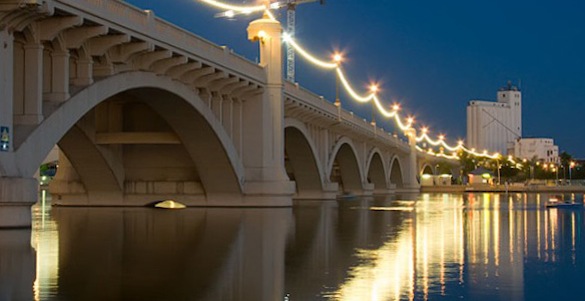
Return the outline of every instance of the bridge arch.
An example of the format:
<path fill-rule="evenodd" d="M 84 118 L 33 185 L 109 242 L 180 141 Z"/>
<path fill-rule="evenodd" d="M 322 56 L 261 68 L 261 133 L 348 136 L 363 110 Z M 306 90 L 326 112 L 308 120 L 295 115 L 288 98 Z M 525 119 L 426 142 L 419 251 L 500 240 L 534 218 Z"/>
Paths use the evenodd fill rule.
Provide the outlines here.
<path fill-rule="evenodd" d="M 298 120 L 286 117 L 285 122 L 285 166 L 290 179 L 296 181 L 297 191 L 297 196 L 308 195 L 324 191 L 323 171 L 323 167 L 317 155 L 316 147 L 307 130 L 305 124 Z"/>
<path fill-rule="evenodd" d="M 358 157 L 357 152 L 352 140 L 347 137 L 342 137 L 337 142 L 331 153 L 327 169 L 329 172 L 329 177 L 332 182 L 337 182 L 342 192 L 347 193 L 360 193 L 364 190 L 363 183 L 363 168 Z"/>
<path fill-rule="evenodd" d="M 383 162 L 383 156 L 380 150 L 376 147 L 371 150 L 367 160 L 366 168 L 367 172 L 367 176 L 368 182 L 374 184 L 374 190 L 379 191 L 387 190 L 388 188 L 387 181 L 388 175 L 386 167 Z"/>
<path fill-rule="evenodd" d="M 98 81 L 78 92 L 61 105 L 27 136 L 16 152 L 17 162 L 20 162 L 19 171 L 26 176 L 32 176 L 44 158 L 55 144 L 68 134 L 76 134 L 70 131 L 84 116 L 102 102 L 122 93 L 128 93 L 146 103 L 169 124 L 198 170 L 206 170 L 205 175 L 200 178 L 206 193 L 241 193 L 244 179 L 244 170 L 243 165 L 231 140 L 210 109 L 190 87 L 166 77 L 147 72 L 124 72 Z M 110 171 L 113 176 L 120 173 L 113 166 L 110 161 Z M 24 160 L 25 157 L 33 160 Z"/>
<path fill-rule="evenodd" d="M 404 166 L 401 162 L 400 158 L 398 156 L 394 156 L 391 160 L 390 167 L 390 180 L 391 184 L 394 184 L 397 189 L 404 188 L 404 181 L 405 177 L 403 169 L 402 165 L 403 166 Z"/>
<path fill-rule="evenodd" d="M 425 163 L 422 167 L 420 173 L 421 174 L 427 174 L 434 175 L 435 173 L 432 166 L 429 164 Z"/>

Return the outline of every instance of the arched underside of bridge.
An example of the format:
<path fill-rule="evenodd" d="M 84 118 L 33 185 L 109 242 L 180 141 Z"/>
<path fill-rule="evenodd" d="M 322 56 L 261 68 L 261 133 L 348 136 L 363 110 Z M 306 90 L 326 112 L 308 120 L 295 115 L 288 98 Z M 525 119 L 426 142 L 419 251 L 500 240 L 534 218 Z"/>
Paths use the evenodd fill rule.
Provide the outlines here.
<path fill-rule="evenodd" d="M 330 162 L 332 162 L 330 172 L 330 181 L 338 184 L 338 193 L 343 194 L 354 194 L 359 195 L 364 194 L 364 190 L 360 165 L 355 150 L 349 142 L 342 141 L 336 146 L 337 151 L 333 153 L 335 159 Z"/>
<path fill-rule="evenodd" d="M 34 153 L 32 162 L 22 162 L 22 169 L 31 175 L 53 146 L 57 143 L 68 159 L 63 161 L 50 188 L 54 196 L 54 203 L 64 205 L 143 205 L 161 199 L 172 198 L 190 205 L 237 205 L 242 199 L 241 179 L 243 179 L 243 169 L 231 141 L 210 110 L 192 89 L 167 78 L 144 72 L 129 72 L 119 74 L 99 81 L 79 92 L 61 105 L 32 132 L 20 146 L 18 151 L 30 157 L 30 152 Z"/>
<path fill-rule="evenodd" d="M 421 174 L 427 174 L 432 175 L 434 174 L 433 170 L 431 166 L 427 164 L 425 164 L 422 169 L 420 173 Z"/>
<path fill-rule="evenodd" d="M 389 187 L 387 187 L 387 180 L 386 173 L 383 162 L 380 152 L 376 150 L 372 154 L 369 161 L 368 168 L 368 182 L 374 184 L 374 193 L 389 193 Z"/>
<path fill-rule="evenodd" d="M 390 178 L 391 183 L 395 185 L 396 189 L 400 189 L 404 188 L 404 184 L 402 170 L 400 162 L 398 158 L 394 158 L 391 165 Z"/>
<path fill-rule="evenodd" d="M 296 125 L 290 125 L 294 122 L 288 121 L 289 125 L 285 129 L 285 165 L 289 178 L 296 183 L 296 199 L 316 199 L 327 198 L 322 177 L 322 169 L 318 161 L 314 147 L 307 138 L 302 126 Z"/>

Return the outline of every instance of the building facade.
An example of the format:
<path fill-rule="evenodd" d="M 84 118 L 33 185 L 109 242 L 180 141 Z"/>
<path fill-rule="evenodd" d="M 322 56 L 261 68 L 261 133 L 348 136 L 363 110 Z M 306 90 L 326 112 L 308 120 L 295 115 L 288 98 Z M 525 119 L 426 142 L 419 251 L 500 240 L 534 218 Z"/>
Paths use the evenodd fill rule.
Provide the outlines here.
<path fill-rule="evenodd" d="M 467 144 L 470 148 L 474 148 L 479 151 L 486 150 L 490 152 L 498 152 L 502 154 L 507 154 L 507 152 L 522 135 L 522 98 L 520 89 L 508 82 L 507 86 L 498 90 L 496 102 L 490 101 L 472 100 L 468 103 L 467 110 Z"/>
<path fill-rule="evenodd" d="M 539 160 L 542 160 L 543 162 L 559 164 L 560 163 L 559 154 L 559 149 L 557 145 L 554 145 L 554 140 L 550 138 L 520 138 L 515 141 L 513 149 L 509 149 L 509 153 L 519 158 L 531 159 L 535 157 Z"/>

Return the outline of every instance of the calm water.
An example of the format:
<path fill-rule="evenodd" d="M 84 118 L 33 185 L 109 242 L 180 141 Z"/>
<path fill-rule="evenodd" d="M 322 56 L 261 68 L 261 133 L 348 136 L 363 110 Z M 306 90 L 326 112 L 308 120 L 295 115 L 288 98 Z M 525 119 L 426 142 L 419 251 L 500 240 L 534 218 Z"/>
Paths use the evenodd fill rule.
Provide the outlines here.
<path fill-rule="evenodd" d="M 266 209 L 190 209 L 171 211 L 142 208 L 68 208 L 37 205 L 33 208 L 34 221 L 33 230 L 0 230 L 0 300 L 428 300 L 541 300 L 582 299 L 585 282 L 584 209 L 544 209 L 547 194 L 423 194 L 335 201 L 306 201 L 297 203 L 294 208 Z M 582 204 L 584 195 L 569 195 L 563 197 Z"/>

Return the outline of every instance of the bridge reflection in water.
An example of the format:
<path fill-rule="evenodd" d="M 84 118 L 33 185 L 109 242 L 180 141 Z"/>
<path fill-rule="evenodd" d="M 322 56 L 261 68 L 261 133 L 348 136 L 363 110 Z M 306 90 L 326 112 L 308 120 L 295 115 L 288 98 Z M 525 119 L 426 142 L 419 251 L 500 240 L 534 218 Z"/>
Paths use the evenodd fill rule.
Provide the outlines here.
<path fill-rule="evenodd" d="M 513 300 L 570 297 L 579 293 L 578 287 L 585 279 L 583 271 L 583 210 L 543 209 L 547 194 L 498 194 L 424 195 L 333 201 L 302 201 L 292 208 L 192 208 L 175 212 L 142 208 L 71 208 L 35 206 L 33 231 L 21 230 L 0 231 L 0 300 L 284 300 L 424 300 L 439 297 L 485 300 Z M 583 195 L 565 195 L 582 203 Z"/>

